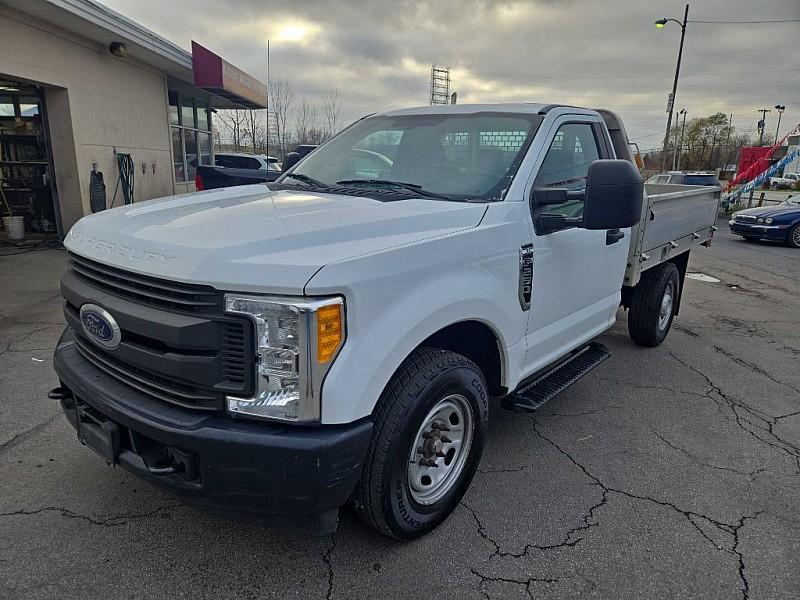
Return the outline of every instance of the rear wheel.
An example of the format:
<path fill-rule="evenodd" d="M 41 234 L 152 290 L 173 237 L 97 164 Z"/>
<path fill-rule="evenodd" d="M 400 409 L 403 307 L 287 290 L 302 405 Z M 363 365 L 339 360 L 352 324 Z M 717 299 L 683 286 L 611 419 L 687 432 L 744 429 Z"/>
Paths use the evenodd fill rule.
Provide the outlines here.
<path fill-rule="evenodd" d="M 789 231 L 787 240 L 789 246 L 796 248 L 800 248 L 800 223 L 798 223 Z"/>
<path fill-rule="evenodd" d="M 672 262 L 667 262 L 644 273 L 639 283 L 634 290 L 628 316 L 628 328 L 631 339 L 638 345 L 653 347 L 659 345 L 666 337 L 671 327 L 679 296 L 680 288 L 680 276 L 677 268 Z"/>
<path fill-rule="evenodd" d="M 484 377 L 476 365 L 461 355 L 440 349 L 422 348 L 413 352 L 400 367 L 382 394 L 374 415 L 374 428 L 361 476 L 351 500 L 358 515 L 369 525 L 385 535 L 399 539 L 414 539 L 430 531 L 443 521 L 457 505 L 471 481 L 481 456 L 488 429 L 488 399 Z"/>

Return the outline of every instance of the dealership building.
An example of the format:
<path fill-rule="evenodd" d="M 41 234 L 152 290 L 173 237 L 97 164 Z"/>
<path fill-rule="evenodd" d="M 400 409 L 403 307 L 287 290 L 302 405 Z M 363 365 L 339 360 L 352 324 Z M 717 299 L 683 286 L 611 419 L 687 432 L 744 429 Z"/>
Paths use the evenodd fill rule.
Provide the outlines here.
<path fill-rule="evenodd" d="M 192 41 L 191 53 L 94 0 L 0 0 L 0 216 L 23 216 L 27 233 L 62 237 L 80 217 L 113 205 L 193 191 L 195 166 L 213 163 L 213 114 L 216 108 L 266 108 L 266 87 L 254 77 L 238 69 L 208 49 Z"/>

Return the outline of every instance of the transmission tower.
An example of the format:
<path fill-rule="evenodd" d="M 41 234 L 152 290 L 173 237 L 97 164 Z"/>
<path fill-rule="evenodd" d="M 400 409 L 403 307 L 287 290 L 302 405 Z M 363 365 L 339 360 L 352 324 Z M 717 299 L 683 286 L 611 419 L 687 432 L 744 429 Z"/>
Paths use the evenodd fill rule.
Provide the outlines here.
<path fill-rule="evenodd" d="M 432 65 L 431 72 L 430 95 L 430 105 L 446 104 L 450 104 L 450 67 L 442 68 Z"/>

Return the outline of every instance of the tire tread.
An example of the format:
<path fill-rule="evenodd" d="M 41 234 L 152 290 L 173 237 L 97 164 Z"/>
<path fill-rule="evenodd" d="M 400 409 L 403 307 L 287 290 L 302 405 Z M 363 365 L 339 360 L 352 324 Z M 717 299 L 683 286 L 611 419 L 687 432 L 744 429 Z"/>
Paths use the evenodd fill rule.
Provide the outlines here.
<path fill-rule="evenodd" d="M 456 353 L 440 349 L 423 347 L 417 349 L 401 364 L 382 394 L 373 413 L 373 431 L 368 447 L 361 476 L 351 497 L 351 504 L 358 516 L 367 524 L 386 536 L 401 539 L 392 529 L 382 500 L 385 481 L 386 464 L 391 461 L 395 441 L 405 422 L 405 418 L 415 405 L 416 399 L 437 376 L 451 369 L 466 367 L 480 373 L 480 369 L 469 359 Z"/>
<path fill-rule="evenodd" d="M 664 287 L 672 277 L 676 278 L 676 285 L 674 303 L 678 302 L 680 292 L 679 274 L 676 266 L 669 261 L 644 273 L 633 294 L 628 316 L 628 328 L 631 339 L 638 345 L 650 347 L 654 347 L 660 344 L 666 335 L 660 336 L 657 325 Z"/>

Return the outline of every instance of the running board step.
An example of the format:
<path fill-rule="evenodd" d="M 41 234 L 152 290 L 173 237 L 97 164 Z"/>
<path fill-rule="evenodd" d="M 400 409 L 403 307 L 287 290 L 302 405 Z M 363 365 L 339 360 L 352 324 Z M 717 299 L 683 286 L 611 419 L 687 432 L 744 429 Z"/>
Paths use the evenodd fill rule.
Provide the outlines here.
<path fill-rule="evenodd" d="M 593 342 L 584 348 L 578 351 L 571 357 L 548 372 L 538 377 L 529 384 L 507 396 L 502 401 L 502 407 L 508 410 L 524 412 L 531 412 L 536 410 L 580 379 L 611 355 L 610 349 L 604 345 L 597 342 Z"/>

